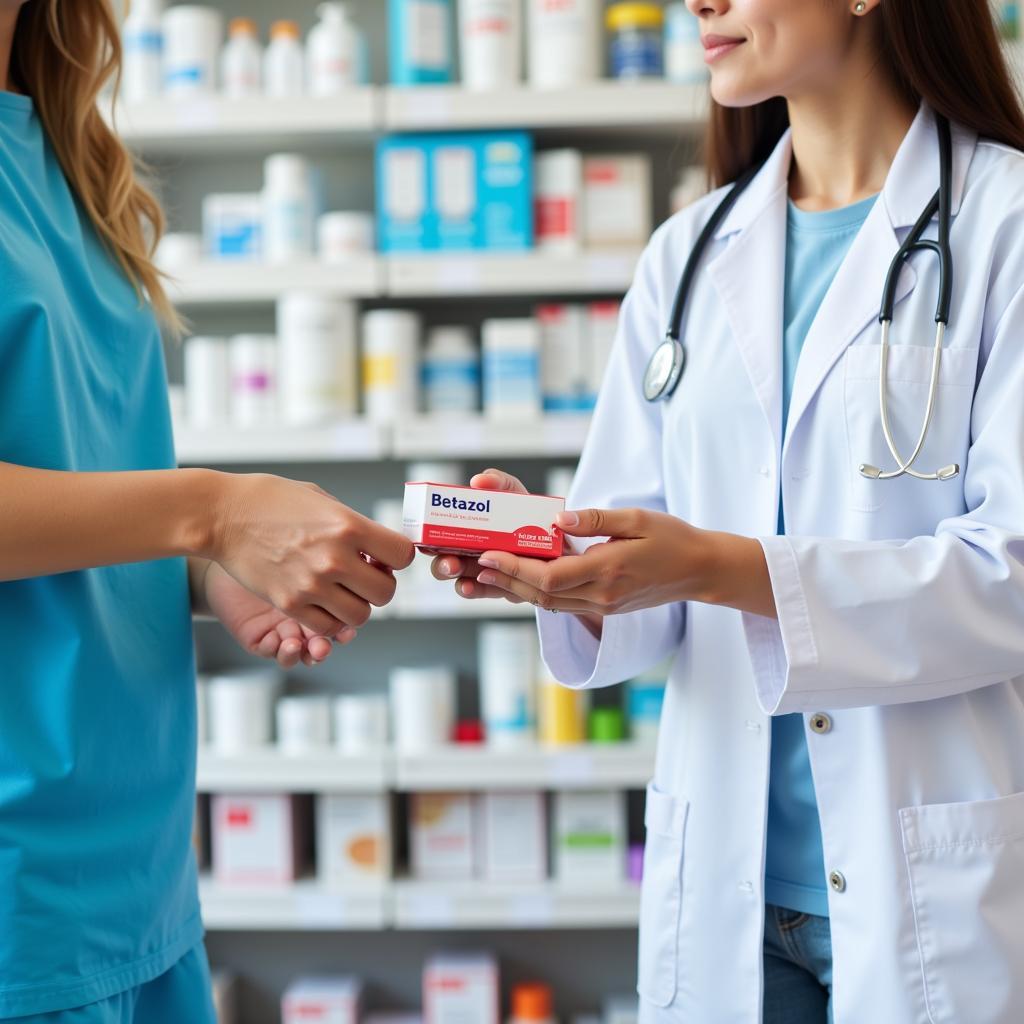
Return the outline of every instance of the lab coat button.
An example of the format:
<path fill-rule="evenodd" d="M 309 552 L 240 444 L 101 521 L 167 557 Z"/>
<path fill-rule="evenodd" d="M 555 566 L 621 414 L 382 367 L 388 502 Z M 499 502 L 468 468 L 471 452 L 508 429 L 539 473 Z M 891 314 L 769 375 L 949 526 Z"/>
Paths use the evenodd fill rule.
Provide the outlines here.
<path fill-rule="evenodd" d="M 810 719 L 810 727 L 814 733 L 823 735 L 829 733 L 832 729 L 833 724 L 829 715 L 824 713 L 814 713 Z"/>
<path fill-rule="evenodd" d="M 754 885 L 749 881 L 745 881 L 740 883 L 738 887 L 740 892 L 751 896 L 754 892 Z"/>
<path fill-rule="evenodd" d="M 770 468 L 766 465 L 762 465 L 759 469 L 760 475 L 767 478 L 770 474 Z"/>
<path fill-rule="evenodd" d="M 833 891 L 837 893 L 842 893 L 846 891 L 847 885 L 846 879 L 842 873 L 837 871 L 832 871 L 829 876 L 829 883 Z"/>

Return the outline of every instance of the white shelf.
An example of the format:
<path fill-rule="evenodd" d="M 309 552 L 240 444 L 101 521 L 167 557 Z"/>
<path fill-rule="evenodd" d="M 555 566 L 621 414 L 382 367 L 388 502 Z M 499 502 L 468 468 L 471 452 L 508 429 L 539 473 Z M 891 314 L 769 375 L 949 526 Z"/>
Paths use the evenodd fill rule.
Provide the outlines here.
<path fill-rule="evenodd" d="M 201 749 L 198 756 L 197 787 L 198 792 L 283 792 L 287 793 L 366 792 L 381 792 L 388 787 L 391 777 L 391 755 L 383 750 L 378 757 L 351 757 L 329 752 L 321 755 L 287 756 L 272 749 L 239 755 L 225 756 Z"/>
<path fill-rule="evenodd" d="M 390 296 L 402 298 L 449 298 L 453 296 L 561 296 L 595 294 L 624 294 L 630 287 L 640 254 L 638 249 L 608 249 L 568 256 L 532 251 L 516 253 L 471 252 L 392 255 L 385 258 L 386 290 Z"/>
<path fill-rule="evenodd" d="M 653 747 L 639 744 L 583 744 L 579 746 L 501 750 L 485 746 L 450 746 L 419 755 L 396 755 L 395 786 L 398 791 L 414 792 L 477 791 L 520 789 L 644 789 L 653 775 L 655 754 Z"/>
<path fill-rule="evenodd" d="M 364 883 L 346 890 L 329 889 L 315 880 L 306 880 L 282 887 L 238 887 L 221 885 L 210 878 L 203 878 L 200 883 L 200 897 L 204 922 L 210 930 L 379 930 L 387 926 L 391 918 L 390 909 L 389 886 Z"/>
<path fill-rule="evenodd" d="M 445 583 L 435 581 L 434 586 L 437 590 L 437 595 L 429 599 L 415 593 L 407 595 L 400 585 L 395 601 L 384 610 L 389 613 L 386 617 L 403 621 L 440 620 L 531 619 L 535 616 L 534 607 L 527 603 L 518 604 L 497 600 L 467 600 L 456 596 L 453 583 Z"/>
<path fill-rule="evenodd" d="M 561 90 L 537 90 L 526 87 L 474 93 L 455 85 L 404 88 L 394 87 L 384 89 L 384 121 L 388 130 L 401 131 L 501 128 L 580 130 L 600 130 L 603 135 L 657 131 L 675 136 L 681 131 L 703 126 L 708 112 L 708 86 L 686 86 L 659 81 L 631 82 L 604 80 L 590 85 Z"/>
<path fill-rule="evenodd" d="M 283 144 L 311 146 L 335 146 L 346 137 L 369 139 L 380 128 L 380 91 L 373 87 L 353 88 L 343 96 L 284 99 L 261 97 L 238 99 L 215 96 L 154 100 L 136 104 L 122 104 L 114 114 L 115 125 L 125 143 L 150 154 L 174 156 L 193 153 L 279 148 Z"/>
<path fill-rule="evenodd" d="M 454 458 L 578 458 L 584 446 L 591 420 L 590 414 L 563 414 L 522 421 L 490 420 L 480 416 L 462 418 L 426 417 L 407 418 L 396 426 L 393 439 L 393 454 L 398 460 L 435 457 Z"/>
<path fill-rule="evenodd" d="M 240 428 L 231 426 L 198 429 L 181 422 L 175 424 L 175 438 L 178 462 L 182 465 L 227 465 L 261 463 L 343 462 L 370 462 L 385 458 L 389 450 L 387 433 L 379 426 L 364 420 L 351 420 L 304 428 L 286 427 L 279 424 L 257 427 Z"/>
<path fill-rule="evenodd" d="M 243 261 L 207 260 L 191 266 L 168 268 L 169 279 L 168 290 L 173 302 L 182 307 L 229 305 L 252 305 L 273 303 L 289 290 L 314 291 L 341 298 L 370 298 L 380 295 L 382 288 L 382 270 L 380 260 L 373 255 L 354 259 L 342 265 L 330 265 L 316 261 L 292 262 L 278 266 Z"/>
<path fill-rule="evenodd" d="M 553 881 L 535 884 L 499 884 L 480 882 L 454 883 L 401 880 L 394 883 L 394 922 L 398 929 L 463 929 L 480 928 L 509 929 L 532 928 L 633 928 L 639 923 L 640 887 L 627 883 L 612 887 L 589 884 L 571 888 Z"/>

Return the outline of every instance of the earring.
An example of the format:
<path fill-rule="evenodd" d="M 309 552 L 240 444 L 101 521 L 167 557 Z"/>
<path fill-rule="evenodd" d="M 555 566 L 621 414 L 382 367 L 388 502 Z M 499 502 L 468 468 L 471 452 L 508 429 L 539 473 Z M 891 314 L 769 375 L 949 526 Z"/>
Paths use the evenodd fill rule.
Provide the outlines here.
<path fill-rule="evenodd" d="M 867 9 L 867 5 L 866 0 L 859 0 L 855 4 L 853 10 L 855 14 L 860 15 L 864 14 Z"/>

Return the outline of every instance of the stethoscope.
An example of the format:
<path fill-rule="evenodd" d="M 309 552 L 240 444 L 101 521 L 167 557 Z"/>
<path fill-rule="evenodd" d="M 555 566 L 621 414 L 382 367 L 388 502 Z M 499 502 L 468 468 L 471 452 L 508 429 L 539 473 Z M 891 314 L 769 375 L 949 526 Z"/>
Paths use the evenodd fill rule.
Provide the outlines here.
<path fill-rule="evenodd" d="M 933 417 L 937 394 L 944 338 L 949 319 L 953 278 L 952 254 L 949 242 L 951 222 L 952 141 L 950 123 L 944 116 L 936 115 L 940 154 L 940 186 L 892 260 L 885 284 L 879 318 L 881 326 L 881 348 L 879 378 L 879 397 L 883 434 L 897 468 L 889 471 L 864 463 L 858 469 L 865 478 L 876 480 L 894 479 L 906 474 L 921 480 L 949 480 L 959 475 L 959 464 L 951 464 L 931 473 L 923 473 L 913 468 L 923 449 Z M 916 445 L 908 458 L 903 458 L 892 434 L 886 390 L 890 332 L 900 271 L 912 252 L 929 249 L 938 256 L 940 268 L 939 295 L 935 317 L 936 329 L 928 400 L 924 419 Z M 666 336 L 649 361 L 643 383 L 644 396 L 650 402 L 668 400 L 675 392 L 685 371 L 687 354 L 681 336 L 685 308 L 700 261 L 712 236 L 737 199 L 764 166 L 759 163 L 740 177 L 714 211 L 701 232 L 687 261 L 675 298 Z M 937 211 L 939 216 L 937 241 L 922 238 Z"/>

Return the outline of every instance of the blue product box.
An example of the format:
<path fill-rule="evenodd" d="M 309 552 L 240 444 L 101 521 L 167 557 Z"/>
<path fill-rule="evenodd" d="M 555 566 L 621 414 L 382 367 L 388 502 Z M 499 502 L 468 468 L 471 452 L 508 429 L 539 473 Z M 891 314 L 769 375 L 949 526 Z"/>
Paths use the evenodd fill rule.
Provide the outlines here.
<path fill-rule="evenodd" d="M 464 251 L 468 250 L 523 251 L 533 247 L 533 146 L 531 136 L 523 132 L 399 136 L 379 142 L 376 157 L 376 183 L 379 248 L 383 252 Z"/>

